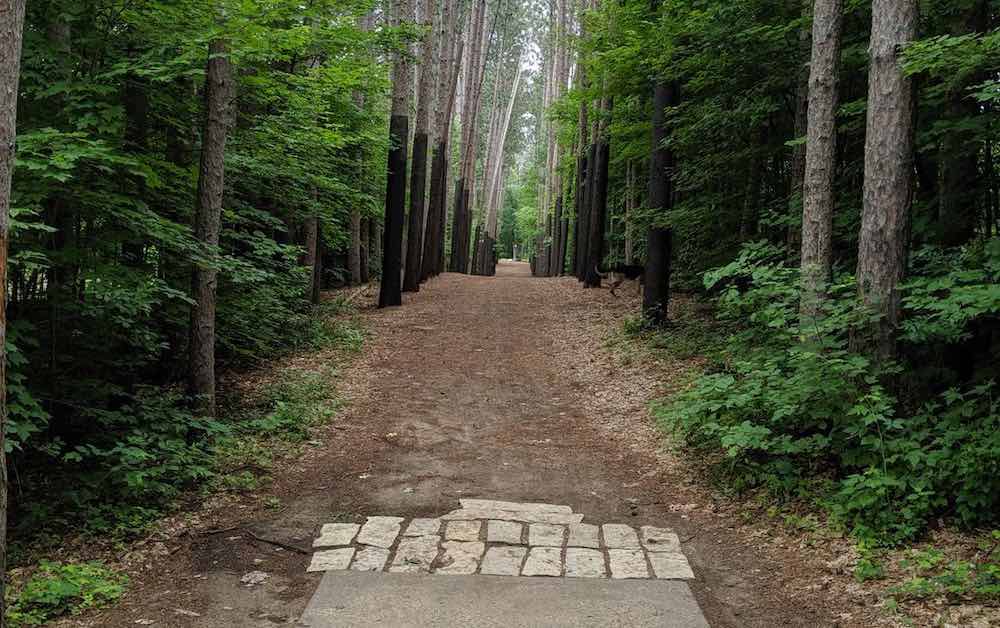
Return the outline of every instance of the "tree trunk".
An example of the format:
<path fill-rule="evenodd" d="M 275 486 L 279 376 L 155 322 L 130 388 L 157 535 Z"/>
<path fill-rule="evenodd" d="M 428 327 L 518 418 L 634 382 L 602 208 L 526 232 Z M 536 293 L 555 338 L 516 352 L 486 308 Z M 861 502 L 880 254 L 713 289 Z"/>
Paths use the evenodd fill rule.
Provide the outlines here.
<path fill-rule="evenodd" d="M 8 277 L 7 266 L 10 198 L 16 135 L 17 101 L 25 4 L 25 0 L 0 0 L 0 628 L 6 627 L 5 587 L 7 576 L 6 564 L 7 498 L 7 468 L 4 437 L 7 418 L 6 374 L 7 370 L 6 349 L 7 314 L 6 310 Z"/>
<path fill-rule="evenodd" d="M 789 259 L 798 259 L 800 252 L 802 229 L 796 223 L 802 214 L 803 194 L 803 185 L 805 173 L 806 147 L 803 143 L 793 148 L 790 170 L 789 223 L 786 240 Z M 801 57 L 795 96 L 795 112 L 794 127 L 795 139 L 803 138 L 807 135 L 810 67 L 807 61 L 811 51 L 811 30 L 804 26 L 799 30 L 799 52 Z M 811 16 L 813 0 L 792 0 L 802 4 L 803 18 Z"/>
<path fill-rule="evenodd" d="M 402 305 L 402 287 L 401 282 L 403 234 L 405 218 L 406 177 L 409 134 L 409 118 L 411 99 L 412 70 L 408 51 L 397 55 L 393 69 L 392 105 L 389 134 L 390 147 L 387 161 L 388 173 L 387 180 L 379 308 Z M 395 0 L 392 9 L 393 13 L 392 24 L 397 27 L 413 21 L 411 0 Z"/>
<path fill-rule="evenodd" d="M 813 25 L 813 48 L 810 67 L 807 139 L 802 221 L 801 256 L 802 293 L 800 310 L 804 325 L 820 315 L 828 284 L 831 279 L 836 148 L 836 113 L 838 105 L 838 78 L 842 17 L 842 0 L 815 0 Z"/>
<path fill-rule="evenodd" d="M 915 38 L 918 19 L 917 0 L 874 0 L 872 12 L 871 52 L 865 157 L 864 195 L 859 240 L 857 279 L 860 296 L 864 304 L 881 318 L 870 329 L 871 339 L 854 338 L 854 347 L 873 346 L 877 357 L 887 359 L 896 355 L 895 329 L 899 321 L 901 304 L 898 286 L 905 276 L 908 252 L 909 218 L 913 188 L 913 167 L 915 98 L 912 78 L 903 75 L 899 55 L 903 47 Z"/>
<path fill-rule="evenodd" d="M 431 112 L 435 99 L 437 48 L 436 30 L 438 21 L 436 4 L 431 0 L 423 0 L 421 18 L 427 31 L 422 42 L 422 63 L 418 88 L 418 105 L 416 127 L 414 137 L 411 173 L 410 202 L 410 215 L 407 236 L 407 255 L 405 268 L 403 290 L 409 292 L 419 291 L 425 232 L 425 203 L 427 188 L 427 162 L 430 132 Z"/>
<path fill-rule="evenodd" d="M 305 251 L 302 264 L 310 269 L 310 279 L 308 285 L 307 298 L 314 304 L 318 304 L 320 291 L 319 278 L 316 267 L 321 261 L 321 255 L 319 245 L 320 218 L 314 216 L 307 219 L 303 226 L 303 244 Z"/>
<path fill-rule="evenodd" d="M 234 97 L 234 89 L 226 42 L 215 41 L 210 44 L 205 83 L 205 111 L 195 219 L 195 237 L 202 245 L 206 254 L 214 255 L 218 249 L 224 188 L 226 139 L 229 125 L 229 110 Z M 198 411 L 207 416 L 215 417 L 215 331 L 217 271 L 213 263 L 202 265 L 196 262 L 192 275 L 192 297 L 195 303 L 191 311 L 189 359 L 189 389 Z"/>
<path fill-rule="evenodd" d="M 442 257 L 444 248 L 444 228 L 447 212 L 448 147 L 450 143 L 451 123 L 464 48 L 464 40 L 458 35 L 459 21 L 457 17 L 458 10 L 454 0 L 447 0 L 443 3 L 440 31 L 437 96 L 435 114 L 436 137 L 432 158 L 429 205 L 421 269 L 421 279 L 425 280 L 443 271 Z M 458 39 L 458 48 L 454 50 L 453 39 Z"/>
<path fill-rule="evenodd" d="M 584 286 L 589 288 L 601 286 L 601 277 L 598 271 L 598 267 L 603 260 L 604 254 L 605 227 L 607 211 L 607 202 L 610 149 L 606 133 L 607 121 L 600 123 L 600 128 L 596 136 L 596 164 L 594 170 L 590 215 L 587 264 Z M 611 112 L 611 99 L 605 98 L 601 109 L 606 112 Z"/>
<path fill-rule="evenodd" d="M 672 210 L 673 200 L 674 155 L 664 144 L 668 137 L 666 122 L 666 107 L 675 106 L 679 101 L 679 85 L 661 80 L 655 85 L 653 96 L 652 130 L 648 195 L 649 209 L 657 209 L 664 213 Z M 651 323 L 659 325 L 667 320 L 668 313 L 672 247 L 672 229 L 652 226 L 647 234 L 647 263 L 643 293 L 642 315 Z"/>

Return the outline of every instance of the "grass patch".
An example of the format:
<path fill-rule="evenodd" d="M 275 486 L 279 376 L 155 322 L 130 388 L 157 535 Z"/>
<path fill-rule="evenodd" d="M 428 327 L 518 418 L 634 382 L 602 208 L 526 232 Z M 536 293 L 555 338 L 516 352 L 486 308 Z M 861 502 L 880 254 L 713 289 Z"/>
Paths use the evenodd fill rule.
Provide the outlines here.
<path fill-rule="evenodd" d="M 35 572 L 22 584 L 14 583 L 7 591 L 7 620 L 11 628 L 42 625 L 53 619 L 66 615 L 74 615 L 84 611 L 103 607 L 119 599 L 124 592 L 128 581 L 126 576 L 111 570 L 97 562 L 67 564 L 43 561 Z"/>

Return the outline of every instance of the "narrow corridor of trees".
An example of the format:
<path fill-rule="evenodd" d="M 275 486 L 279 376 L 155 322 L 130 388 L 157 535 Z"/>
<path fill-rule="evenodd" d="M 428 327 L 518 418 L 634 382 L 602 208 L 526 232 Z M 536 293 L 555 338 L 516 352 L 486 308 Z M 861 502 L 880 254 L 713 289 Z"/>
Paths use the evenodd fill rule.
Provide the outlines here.
<path fill-rule="evenodd" d="M 107 528 L 153 517 L 157 508 L 204 477 L 213 439 L 233 428 L 222 408 L 227 389 L 216 374 L 257 364 L 313 342 L 322 290 L 379 282 L 379 307 L 397 306 L 442 272 L 493 275 L 500 256 L 528 260 L 536 277 L 574 276 L 587 288 L 599 288 L 610 270 L 643 274 L 639 328 L 669 330 L 672 290 L 710 301 L 727 346 L 709 371 L 662 413 L 693 446 L 725 452 L 746 484 L 776 486 L 790 494 L 824 477 L 823 502 L 852 531 L 888 542 L 915 537 L 939 516 L 964 525 L 988 525 L 1000 519 L 1000 414 L 993 389 L 1000 349 L 1000 187 L 996 173 L 999 46 L 997 3 L 979 0 L 903 0 L 846 3 L 839 0 L 550 0 L 334 0 L 253 2 L 229 0 L 0 0 L 0 279 L 3 287 L 4 417 L 0 498 L 14 535 L 90 521 Z M 17 470 L 16 491 L 7 491 L 6 470 Z"/>

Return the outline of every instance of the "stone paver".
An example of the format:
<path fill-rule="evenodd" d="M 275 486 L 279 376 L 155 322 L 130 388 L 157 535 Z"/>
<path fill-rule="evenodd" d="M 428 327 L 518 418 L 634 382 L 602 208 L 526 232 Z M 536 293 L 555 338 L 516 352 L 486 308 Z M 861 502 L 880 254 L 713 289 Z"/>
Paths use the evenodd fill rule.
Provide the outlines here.
<path fill-rule="evenodd" d="M 650 526 L 643 526 L 641 529 L 641 535 L 642 543 L 646 550 L 652 552 L 672 552 L 676 553 L 681 551 L 679 537 L 669 529 Z"/>
<path fill-rule="evenodd" d="M 440 537 L 436 536 L 424 536 L 422 537 L 404 537 L 399 544 L 392 564 L 389 569 L 390 572 L 412 573 L 429 573 L 436 558 L 439 550 L 438 545 Z"/>
<path fill-rule="evenodd" d="M 607 576 L 603 552 L 594 549 L 575 547 L 566 548 L 565 562 L 565 576 L 570 577 L 595 578 L 602 578 Z"/>
<path fill-rule="evenodd" d="M 524 511 L 493 509 L 459 509 L 440 517 L 444 520 L 464 520 L 481 519 L 485 520 L 494 519 L 532 523 L 569 524 L 582 522 L 584 515 L 535 511 Z"/>
<path fill-rule="evenodd" d="M 318 551 L 313 554 L 312 559 L 307 571 L 312 572 L 332 570 L 342 570 L 347 569 L 355 552 L 353 547 Z"/>
<path fill-rule="evenodd" d="M 527 548 L 514 546 L 497 546 L 488 549 L 481 563 L 480 573 L 486 575 L 515 576 L 519 575 Z"/>
<path fill-rule="evenodd" d="M 357 537 L 357 542 L 361 544 L 387 548 L 392 546 L 400 532 L 400 525 L 404 518 L 398 517 L 374 516 L 368 518 L 366 522 L 362 527 Z"/>
<path fill-rule="evenodd" d="M 514 545 L 521 544 L 523 524 L 517 522 L 494 520 L 489 520 L 487 526 L 487 540 L 492 543 L 504 543 Z"/>
<path fill-rule="evenodd" d="M 416 518 L 407 522 L 403 517 L 372 516 L 362 525 L 351 523 L 331 523 L 323 525 L 313 546 L 317 549 L 307 570 L 314 571 L 338 570 L 466 575 L 476 574 L 510 576 L 588 578 L 684 580 L 694 579 L 693 572 L 681 549 L 678 535 L 666 527 L 643 526 L 638 530 L 626 524 L 584 525 L 581 514 L 573 513 L 568 506 L 539 503 L 521 503 L 476 499 L 461 499 L 462 508 L 439 518 Z"/>
<path fill-rule="evenodd" d="M 521 503 L 502 501 L 475 499 L 460 499 L 459 501 L 463 508 L 470 509 L 489 510 L 489 509 L 513 511 L 519 512 L 554 513 L 572 514 L 572 507 L 564 505 L 557 505 L 542 503 Z"/>
<path fill-rule="evenodd" d="M 605 546 L 612 549 L 636 549 L 640 548 L 639 539 L 634 529 L 627 525 L 621 524 L 604 524 L 602 528 Z"/>
<path fill-rule="evenodd" d="M 642 550 L 620 549 L 609 549 L 608 552 L 611 575 L 613 579 L 624 579 L 649 578 L 649 573 L 645 558 L 645 554 Z"/>
<path fill-rule="evenodd" d="M 476 572 L 485 549 L 485 543 L 477 541 L 473 542 L 459 541 L 444 541 L 443 546 L 444 550 L 442 555 L 438 560 L 434 573 L 450 575 L 470 575 Z"/>
<path fill-rule="evenodd" d="M 409 537 L 435 535 L 439 534 L 441 525 L 440 519 L 434 518 L 415 518 L 410 523 L 405 530 L 404 535 Z"/>
<path fill-rule="evenodd" d="M 355 571 L 366 571 L 379 572 L 383 570 L 388 560 L 390 554 L 389 550 L 377 547 L 364 547 L 357 552 L 351 565 L 351 569 Z"/>
<path fill-rule="evenodd" d="M 657 552 L 650 552 L 648 555 L 655 576 L 659 579 L 694 579 L 694 574 L 685 556 L 679 553 Z"/>
<path fill-rule="evenodd" d="M 331 523 L 322 525 L 320 536 L 313 543 L 313 548 L 324 548 L 344 546 L 349 546 L 360 528 L 360 524 L 346 523 Z"/>
<path fill-rule="evenodd" d="M 580 547 L 598 549 L 600 548 L 599 535 L 599 529 L 597 525 L 579 523 L 581 524 L 571 524 L 569 527 L 569 535 L 568 546 L 573 547 Z"/>
<path fill-rule="evenodd" d="M 445 538 L 449 540 L 466 541 L 478 541 L 480 537 L 480 532 L 482 525 L 482 521 L 448 521 L 446 528 L 446 533 Z"/>
<path fill-rule="evenodd" d="M 526 576 L 542 576 L 557 577 L 562 575 L 562 560 L 561 549 L 553 547 L 532 547 L 529 552 L 527 559 L 522 570 L 521 575 Z"/>
<path fill-rule="evenodd" d="M 529 545 L 534 546 L 561 547 L 564 541 L 564 535 L 565 527 L 558 525 L 533 523 L 529 525 Z"/>

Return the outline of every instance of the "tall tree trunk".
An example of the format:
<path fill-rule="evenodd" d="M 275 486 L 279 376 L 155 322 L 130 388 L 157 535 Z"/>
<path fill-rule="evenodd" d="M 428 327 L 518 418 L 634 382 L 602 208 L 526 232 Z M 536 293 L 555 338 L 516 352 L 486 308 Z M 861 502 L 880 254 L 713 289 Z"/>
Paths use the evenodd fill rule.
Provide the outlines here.
<path fill-rule="evenodd" d="M 397 55 L 394 63 L 392 81 L 392 104 L 389 133 L 390 147 L 388 155 L 388 172 L 386 192 L 385 218 L 379 308 L 402 305 L 402 287 L 401 283 L 403 232 L 405 217 L 406 178 L 409 135 L 409 118 L 411 98 L 412 69 L 408 51 Z M 413 10 L 410 0 L 394 0 L 392 8 L 393 15 L 392 24 L 397 27 L 413 21 Z"/>
<path fill-rule="evenodd" d="M 836 151 L 836 113 L 838 105 L 838 74 L 842 21 L 842 0 L 815 0 L 812 43 L 813 47 L 810 70 L 806 159 L 803 203 L 801 249 L 801 273 L 802 277 L 801 314 L 804 325 L 820 315 L 828 283 L 831 279 Z"/>
<path fill-rule="evenodd" d="M 422 0 L 421 18 L 427 31 L 422 42 L 420 78 L 418 88 L 418 102 L 416 128 L 414 136 L 410 196 L 410 215 L 407 234 L 407 255 L 405 268 L 403 290 L 409 292 L 419 291 L 425 232 L 425 204 L 427 185 L 427 162 L 430 131 L 431 111 L 435 99 L 437 48 L 436 26 L 438 21 L 436 4 L 431 0 Z"/>
<path fill-rule="evenodd" d="M 429 204 L 421 272 L 421 279 L 425 280 L 443 271 L 444 229 L 447 214 L 448 148 L 450 143 L 451 125 L 465 42 L 456 31 L 459 27 L 458 8 L 454 0 L 447 0 L 443 3 L 440 31 L 437 96 L 435 114 L 436 141 L 432 157 Z M 453 43 L 454 39 L 458 40 L 457 51 Z"/>
<path fill-rule="evenodd" d="M 214 255 L 218 249 L 224 188 L 226 139 L 229 125 L 229 111 L 235 94 L 226 42 L 218 40 L 210 43 L 205 82 L 205 109 L 195 222 L 195 238 L 203 245 L 206 255 Z M 191 311 L 189 359 L 189 388 L 199 412 L 207 416 L 215 417 L 215 332 L 217 272 L 214 263 L 202 264 L 196 262 L 192 275 L 192 297 L 195 303 Z"/>
<path fill-rule="evenodd" d="M 864 194 L 859 243 L 857 277 L 859 292 L 863 303 L 881 318 L 871 328 L 872 342 L 855 337 L 855 346 L 874 346 L 877 357 L 885 359 L 896 355 L 895 331 L 899 318 L 901 305 L 898 287 L 906 272 L 913 180 L 915 93 L 912 79 L 903 73 L 899 58 L 902 48 L 916 37 L 918 19 L 917 0 L 874 0 L 870 49 L 871 53 L 865 156 Z"/>
<path fill-rule="evenodd" d="M 587 264 L 584 285 L 589 288 L 601 286 L 601 278 L 597 268 L 603 260 L 606 222 L 610 149 L 607 131 L 609 120 L 605 119 L 600 122 L 596 138 L 595 164 L 591 200 Z M 609 116 L 613 106 L 612 99 L 606 96 L 602 100 L 601 109 L 605 117 Z"/>
<path fill-rule="evenodd" d="M 320 283 L 320 274 L 317 270 L 317 266 L 321 263 L 320 236 L 320 219 L 316 215 L 306 219 L 303 226 L 303 244 L 305 252 L 303 256 L 302 264 L 310 269 L 310 277 L 308 285 L 307 296 L 311 303 L 318 304 L 321 289 Z"/>
<path fill-rule="evenodd" d="M 5 587 L 7 576 L 6 564 L 7 498 L 7 468 L 4 436 L 8 413 L 6 390 L 6 378 L 7 366 L 6 353 L 8 260 L 8 243 L 10 198 L 16 135 L 17 103 L 25 4 L 25 0 L 0 0 L 0 628 L 6 627 Z"/>
<path fill-rule="evenodd" d="M 789 259 L 798 259 L 800 252 L 802 230 L 799 225 L 795 224 L 802 215 L 803 191 L 805 172 L 806 147 L 803 143 L 793 147 L 790 169 L 789 224 L 786 241 Z M 811 29 L 804 25 L 799 32 L 799 46 L 800 62 L 795 97 L 795 113 L 794 126 L 795 140 L 807 135 L 810 67 L 807 61 L 811 52 Z M 792 0 L 801 4 L 803 18 L 811 17 L 814 0 Z"/>
<path fill-rule="evenodd" d="M 349 226 L 349 237 L 347 262 L 349 278 L 351 285 L 357 285 L 368 282 L 367 261 L 362 259 L 362 249 L 367 243 L 365 239 L 366 232 L 363 227 L 360 207 L 355 206 L 351 208 Z M 365 32 L 372 28 L 374 18 L 372 13 L 370 12 L 358 18 L 358 29 Z M 363 92 L 358 91 L 353 94 L 354 103 L 358 110 L 363 110 L 365 103 L 365 96 Z M 359 167 L 363 167 L 365 147 L 359 145 L 357 160 Z"/>
<path fill-rule="evenodd" d="M 675 83 L 660 79 L 654 87 L 653 96 L 652 129 L 648 197 L 648 207 L 666 213 L 673 208 L 674 157 L 671 149 L 664 145 L 669 136 L 666 121 L 666 108 L 677 104 L 679 100 L 679 86 Z M 654 224 L 647 233 L 647 255 L 648 261 L 643 289 L 643 315 L 649 322 L 658 325 L 667 320 L 670 294 L 672 243 L 672 230 Z"/>

